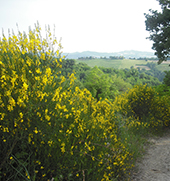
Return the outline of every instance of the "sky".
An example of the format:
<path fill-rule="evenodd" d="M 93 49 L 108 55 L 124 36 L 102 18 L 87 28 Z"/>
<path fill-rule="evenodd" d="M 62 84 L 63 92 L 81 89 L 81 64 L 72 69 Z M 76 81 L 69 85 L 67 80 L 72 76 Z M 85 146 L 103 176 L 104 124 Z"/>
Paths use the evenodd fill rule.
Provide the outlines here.
<path fill-rule="evenodd" d="M 43 31 L 45 31 L 45 25 L 50 25 L 52 32 L 55 24 L 55 34 L 58 40 L 62 39 L 61 42 L 64 53 L 80 52 L 85 51 L 108 52 L 110 53 L 128 50 L 148 51 L 152 53 L 152 46 L 153 42 L 147 39 L 150 33 L 146 31 L 144 13 L 149 13 L 149 9 L 157 10 L 160 11 L 160 6 L 157 0 L 0 0 L 0 37 L 2 37 L 2 28 L 3 28 L 5 35 L 8 36 L 8 29 L 13 29 L 16 35 L 17 33 L 17 28 L 16 23 L 17 23 L 21 32 L 26 31 L 27 33 L 30 25 L 33 30 L 34 24 L 38 21 Z"/>

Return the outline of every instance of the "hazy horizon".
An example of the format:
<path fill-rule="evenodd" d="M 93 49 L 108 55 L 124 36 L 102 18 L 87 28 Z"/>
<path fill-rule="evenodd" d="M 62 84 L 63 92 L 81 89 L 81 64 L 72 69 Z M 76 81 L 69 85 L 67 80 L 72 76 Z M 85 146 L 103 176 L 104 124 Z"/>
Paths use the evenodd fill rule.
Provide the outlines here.
<path fill-rule="evenodd" d="M 130 51 L 141 52 L 145 52 L 154 53 L 154 50 L 150 51 L 152 50 L 148 51 L 146 51 L 134 50 L 130 49 L 132 50 L 128 49 L 130 50 L 123 50 L 119 51 L 109 52 L 99 51 L 101 52 L 97 51 L 93 51 L 89 50 L 82 51 L 68 52 L 62 52 L 65 53 L 76 53 L 89 52 L 103 53 L 115 53 L 126 52 Z"/>

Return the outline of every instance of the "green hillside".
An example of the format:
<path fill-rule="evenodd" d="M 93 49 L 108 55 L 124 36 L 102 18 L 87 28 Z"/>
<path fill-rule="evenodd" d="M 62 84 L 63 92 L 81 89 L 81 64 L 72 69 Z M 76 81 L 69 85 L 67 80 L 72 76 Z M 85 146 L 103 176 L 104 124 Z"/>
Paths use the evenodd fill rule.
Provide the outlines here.
<path fill-rule="evenodd" d="M 150 68 L 145 65 L 149 62 L 152 62 L 157 63 L 157 61 L 147 61 L 143 60 L 129 59 L 118 60 L 104 59 L 87 59 L 85 60 L 77 59 L 75 60 L 77 64 L 81 62 L 84 63 L 85 63 L 89 66 L 92 67 L 96 66 L 101 67 L 108 67 L 112 68 L 121 69 L 130 68 L 132 66 L 137 67 L 135 68 L 140 67 L 141 69 L 144 68 L 147 70 L 150 70 L 148 69 Z M 161 71 L 170 70 L 170 67 L 167 65 L 170 64 L 170 61 L 168 61 L 164 63 L 155 66 Z"/>

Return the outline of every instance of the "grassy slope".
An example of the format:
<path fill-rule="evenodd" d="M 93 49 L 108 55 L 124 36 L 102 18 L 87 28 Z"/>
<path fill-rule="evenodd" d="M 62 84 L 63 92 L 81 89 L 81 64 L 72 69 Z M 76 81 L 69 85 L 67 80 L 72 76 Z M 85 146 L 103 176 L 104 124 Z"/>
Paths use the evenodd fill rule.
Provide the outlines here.
<path fill-rule="evenodd" d="M 142 66 L 141 68 L 143 68 L 143 66 L 147 64 L 148 62 L 144 60 L 133 60 L 129 59 L 119 60 L 115 60 L 99 59 L 95 59 L 89 60 L 91 59 L 85 60 L 78 60 L 80 59 L 76 60 L 76 63 L 80 63 L 81 62 L 85 63 L 91 67 L 97 66 L 100 67 L 107 67 L 119 69 L 130 68 L 132 66 L 137 66 L 141 65 Z M 170 64 L 170 62 L 167 62 L 160 65 L 157 65 L 158 69 L 162 71 L 166 70 L 170 70 L 170 67 L 167 65 Z M 155 61 L 154 61 L 155 63 L 157 62 Z M 147 67 L 146 68 L 147 70 Z"/>
<path fill-rule="evenodd" d="M 169 71 L 170 71 L 170 65 L 169 67 L 170 62 L 166 62 L 168 63 L 164 63 L 160 65 L 158 65 L 158 70 L 162 71 L 166 71 L 164 70 Z"/>

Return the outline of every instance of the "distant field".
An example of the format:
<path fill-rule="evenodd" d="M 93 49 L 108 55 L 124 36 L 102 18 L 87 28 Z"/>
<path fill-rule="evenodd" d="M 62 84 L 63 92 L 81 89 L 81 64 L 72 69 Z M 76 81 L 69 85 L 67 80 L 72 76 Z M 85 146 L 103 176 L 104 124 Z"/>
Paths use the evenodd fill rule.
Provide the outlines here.
<path fill-rule="evenodd" d="M 77 58 L 76 63 L 81 63 L 79 62 L 85 63 L 91 67 L 97 66 L 100 67 L 113 68 L 120 69 L 131 68 L 129 67 L 134 66 L 136 68 L 138 67 L 142 69 L 143 68 L 147 69 L 145 70 L 150 70 L 149 67 L 145 66 L 148 62 L 153 62 L 157 63 L 157 61 L 153 61 L 137 60 L 127 59 L 119 60 L 115 60 L 99 59 L 92 59 L 82 60 L 78 59 Z M 162 65 L 157 65 L 158 69 L 162 71 L 169 70 L 170 70 L 170 67 L 167 65 L 170 64 L 170 61 L 167 61 L 167 62 L 160 64 Z"/>
<path fill-rule="evenodd" d="M 158 70 L 162 71 L 166 71 L 164 70 L 169 71 L 170 71 L 170 67 L 169 64 L 170 66 L 170 61 L 165 61 L 167 62 L 164 62 L 159 65 L 158 66 Z"/>

